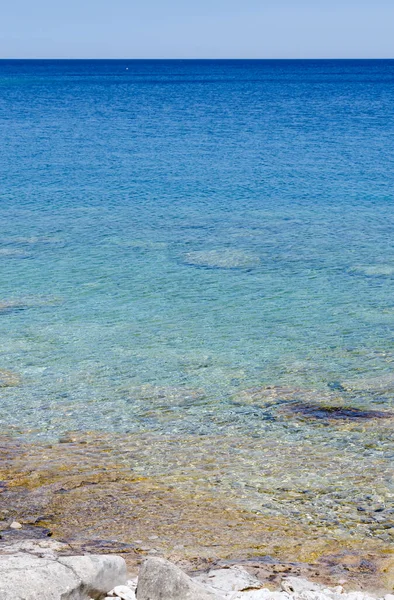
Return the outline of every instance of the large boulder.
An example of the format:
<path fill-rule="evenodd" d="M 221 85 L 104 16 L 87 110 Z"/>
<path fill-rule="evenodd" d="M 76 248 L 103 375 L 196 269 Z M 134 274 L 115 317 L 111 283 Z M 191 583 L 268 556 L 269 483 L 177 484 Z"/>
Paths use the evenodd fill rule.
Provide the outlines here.
<path fill-rule="evenodd" d="M 61 557 L 56 559 L 44 558 L 35 555 L 21 553 L 12 555 L 0 555 L 0 600 L 84 600 L 101 598 L 113 587 L 126 583 L 127 577 L 125 561 L 121 557 L 104 555 L 100 556 L 93 555 L 87 556 Z"/>
<path fill-rule="evenodd" d="M 221 600 L 223 597 L 213 591 L 208 590 L 188 576 L 176 566 L 164 559 L 151 557 L 147 559 L 142 565 L 139 573 L 137 589 L 137 600 Z"/>

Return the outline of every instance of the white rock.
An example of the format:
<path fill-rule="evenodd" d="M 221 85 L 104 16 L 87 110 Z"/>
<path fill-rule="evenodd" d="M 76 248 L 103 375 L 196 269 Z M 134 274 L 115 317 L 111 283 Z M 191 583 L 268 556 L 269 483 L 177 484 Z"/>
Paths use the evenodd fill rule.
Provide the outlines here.
<path fill-rule="evenodd" d="M 62 557 L 58 558 L 58 562 L 70 568 L 83 581 L 84 585 L 93 590 L 102 591 L 106 591 L 113 588 L 117 585 L 121 585 L 125 583 L 127 579 L 126 563 L 122 557 L 111 555 L 88 555 L 86 556 L 80 556 Z"/>
<path fill-rule="evenodd" d="M 26 600 L 30 598 L 48 598 L 61 599 L 64 593 L 64 599 L 67 600 L 72 597 L 67 595 L 68 589 L 74 592 L 80 588 L 81 581 L 78 578 L 71 570 L 53 560 L 40 558 L 35 556 L 26 555 L 22 555 L 0 556 L 0 596 L 1 600 Z"/>
<path fill-rule="evenodd" d="M 272 591 L 266 588 L 260 589 L 234 593 L 226 596 L 226 600 L 287 600 L 292 597 L 287 594 L 288 593 L 282 592 Z"/>
<path fill-rule="evenodd" d="M 354 592 L 349 592 L 345 595 L 342 595 L 342 599 L 346 597 L 346 600 L 376 600 L 375 598 L 371 596 L 360 591 L 352 591 Z"/>
<path fill-rule="evenodd" d="M 107 591 L 116 585 L 126 583 L 126 564 L 122 558 L 114 556 L 84 556 L 62 557 L 55 560 L 51 558 L 43 558 L 33 555 L 21 553 L 14 555 L 0 555 L 0 600 L 86 600 L 106 595 Z"/>
<path fill-rule="evenodd" d="M 216 589 L 223 591 L 240 591 L 252 588 L 260 589 L 262 587 L 262 583 L 255 577 L 251 575 L 241 566 L 233 566 L 228 568 L 213 569 L 206 573 L 193 577 L 194 580 L 204 585 L 208 585 Z"/>
<path fill-rule="evenodd" d="M 137 586 L 138 581 L 138 577 L 137 577 L 133 579 L 129 579 L 126 583 L 126 585 L 130 588 L 135 591 L 135 590 Z M 394 598 L 392 599 L 394 600 Z"/>
<path fill-rule="evenodd" d="M 294 593 L 291 597 L 295 600 L 338 600 L 335 596 L 325 594 L 323 591 L 311 590 L 305 590 L 298 593 Z"/>
<path fill-rule="evenodd" d="M 135 592 L 129 587 L 125 585 L 120 585 L 122 586 L 117 586 L 110 592 L 111 596 L 115 596 L 122 599 L 123 600 L 136 600 Z"/>
<path fill-rule="evenodd" d="M 138 578 L 137 595 L 137 600 L 217 600 L 225 598 L 209 590 L 185 574 L 177 567 L 171 563 L 161 558 L 150 557 L 142 564 Z"/>
<path fill-rule="evenodd" d="M 306 591 L 318 591 L 322 592 L 324 588 L 320 585 L 300 577 L 284 577 L 281 582 L 281 588 L 286 592 L 291 593 L 298 593 Z"/>
<path fill-rule="evenodd" d="M 384 600 L 394 600 L 394 595 L 392 594 L 387 594 L 384 596 Z"/>
<path fill-rule="evenodd" d="M 15 529 L 22 529 L 22 525 L 18 522 L 17 521 L 13 521 L 10 526 L 10 528 Z"/>

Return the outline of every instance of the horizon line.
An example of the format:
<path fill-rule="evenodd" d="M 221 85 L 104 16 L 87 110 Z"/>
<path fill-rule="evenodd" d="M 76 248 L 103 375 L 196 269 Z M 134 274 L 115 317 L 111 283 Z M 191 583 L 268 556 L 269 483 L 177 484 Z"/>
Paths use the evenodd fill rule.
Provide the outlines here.
<path fill-rule="evenodd" d="M 212 57 L 187 57 L 183 58 L 175 57 L 138 57 L 73 57 L 41 57 L 0 57 L 0 61 L 8 61 L 51 60 L 65 61 L 70 60 L 80 61 L 84 60 L 109 61 L 171 61 L 255 61 L 287 61 L 291 60 L 298 61 L 311 61 L 316 60 L 320 61 L 339 60 L 358 60 L 363 61 L 394 60 L 394 57 L 272 57 L 268 58 L 246 57 L 222 57 L 218 58 Z"/>

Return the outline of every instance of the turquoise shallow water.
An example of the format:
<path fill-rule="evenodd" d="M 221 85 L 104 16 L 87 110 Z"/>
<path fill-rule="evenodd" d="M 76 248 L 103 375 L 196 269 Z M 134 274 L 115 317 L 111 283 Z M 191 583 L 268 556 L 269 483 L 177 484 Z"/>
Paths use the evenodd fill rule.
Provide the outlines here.
<path fill-rule="evenodd" d="M 20 379 L 19 384 L 0 388 L 2 430 L 28 430 L 36 437 L 56 437 L 69 430 L 152 431 L 159 433 L 212 434 L 232 432 L 261 435 L 271 427 L 283 427 L 274 415 L 250 409 L 251 401 L 243 403 L 243 391 L 255 386 L 283 386 L 298 390 L 343 391 L 349 406 L 387 410 L 392 407 L 394 394 L 394 250 L 393 245 L 394 61 L 1 61 L 0 66 L 0 292 L 0 369 L 14 372 Z M 301 436 L 298 427 L 288 436 Z"/>

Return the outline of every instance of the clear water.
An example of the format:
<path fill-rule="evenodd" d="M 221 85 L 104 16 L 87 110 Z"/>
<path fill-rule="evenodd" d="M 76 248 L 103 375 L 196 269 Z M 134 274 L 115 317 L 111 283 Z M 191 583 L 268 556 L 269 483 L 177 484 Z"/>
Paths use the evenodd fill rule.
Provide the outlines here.
<path fill-rule="evenodd" d="M 255 386 L 280 386 L 325 392 L 351 382 L 346 400 L 352 406 L 392 407 L 394 346 L 394 202 L 394 61 L 0 61 L 0 369 L 11 371 L 20 378 L 19 385 L 0 388 L 2 430 L 30 432 L 36 437 L 57 437 L 67 430 L 174 434 L 220 434 L 262 435 L 273 427 L 292 439 L 303 435 L 322 436 L 322 429 L 310 423 L 289 430 L 287 424 L 242 402 L 243 391 Z M 344 445 L 330 427 L 323 435 Z"/>

